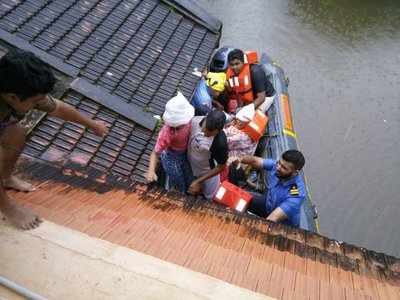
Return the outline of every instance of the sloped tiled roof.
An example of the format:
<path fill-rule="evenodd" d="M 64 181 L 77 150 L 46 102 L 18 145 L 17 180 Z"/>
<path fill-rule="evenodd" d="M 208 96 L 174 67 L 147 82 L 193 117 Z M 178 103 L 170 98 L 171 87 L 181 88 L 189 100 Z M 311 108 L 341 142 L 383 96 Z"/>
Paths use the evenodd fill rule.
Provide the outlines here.
<path fill-rule="evenodd" d="M 110 177 L 103 181 L 89 175 L 40 163 L 24 160 L 19 166 L 25 175 L 39 186 L 39 191 L 32 193 L 10 193 L 10 195 L 23 205 L 29 207 L 50 221 L 84 232 L 92 236 L 104 239 L 186 267 L 243 287 L 280 299 L 400 299 L 400 275 L 398 265 L 399 259 L 329 239 L 316 234 L 278 224 L 269 223 L 265 220 L 246 215 L 238 215 L 224 209 L 193 198 L 136 184 L 118 188 Z"/>
<path fill-rule="evenodd" d="M 179 87 L 187 98 L 191 96 L 198 78 L 191 74 L 194 67 L 203 68 L 217 44 L 219 36 L 192 20 L 175 12 L 160 1 L 156 0 L 104 0 L 26 1 L 11 0 L 0 4 L 0 28 L 10 34 L 6 37 L 14 42 L 21 40 L 76 69 L 76 74 L 120 97 L 120 100 L 140 108 L 150 109 L 156 113 L 161 114 L 167 101 Z"/>
<path fill-rule="evenodd" d="M 56 162 L 64 164 L 78 159 L 80 168 L 91 168 L 103 173 L 109 173 L 136 181 L 143 181 L 143 177 L 149 161 L 149 157 L 155 144 L 155 138 L 152 132 L 85 97 L 73 91 L 69 91 L 62 100 L 74 106 L 83 113 L 93 118 L 106 122 L 109 128 L 109 133 L 104 139 L 97 136 L 80 125 L 66 122 L 54 117 L 47 116 L 37 125 L 31 134 L 24 151 L 25 154 L 51 162 Z"/>
<path fill-rule="evenodd" d="M 157 0 L 115 0 L 29 1 L 9 1 L 0 3 L 0 39 L 13 46 L 33 52 L 72 81 L 62 100 L 76 107 L 87 115 L 106 122 L 110 128 L 110 133 L 104 140 L 85 130 L 82 126 L 64 122 L 56 118 L 48 116 L 41 120 L 31 134 L 24 152 L 36 158 L 61 163 L 79 158 L 82 167 L 123 177 L 123 180 L 142 181 L 155 140 L 156 121 L 152 115 L 162 114 L 165 104 L 179 88 L 190 99 L 198 79 L 192 74 L 193 68 L 203 69 L 218 42 L 218 22 L 214 21 L 210 24 L 198 21 L 199 16 L 205 18 L 204 12 L 198 9 L 192 12 L 195 18 L 175 12 L 175 7 L 184 12 L 188 5 L 185 1 L 168 1 L 177 5 L 173 8 Z"/>

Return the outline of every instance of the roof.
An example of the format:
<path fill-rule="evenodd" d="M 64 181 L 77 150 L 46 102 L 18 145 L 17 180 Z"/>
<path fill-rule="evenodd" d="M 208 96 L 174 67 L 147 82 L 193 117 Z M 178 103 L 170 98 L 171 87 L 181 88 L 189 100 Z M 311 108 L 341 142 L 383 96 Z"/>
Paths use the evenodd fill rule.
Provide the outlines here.
<path fill-rule="evenodd" d="M 232 300 L 275 300 L 272 298 L 228 283 L 213 277 L 188 269 L 104 240 L 92 237 L 78 231 L 46 221 L 42 223 L 40 227 L 29 231 L 19 231 L 0 219 L 0 241 L 1 245 L 0 254 L 8 259 L 0 259 L 0 298 L 4 300 L 48 299 L 67 300 L 109 299 L 118 300 L 122 299 L 185 300 Z M 36 297 L 30 293 L 29 297 L 19 296 L 10 289 L 14 287 L 12 282 L 41 295 Z"/>
<path fill-rule="evenodd" d="M 21 161 L 18 166 L 19 172 L 41 187 L 39 191 L 29 194 L 10 192 L 10 196 L 54 222 L 121 245 L 134 249 L 267 295 L 283 299 L 321 299 L 334 298 L 359 299 L 399 299 L 399 259 L 329 239 L 316 234 L 276 224 L 245 215 L 237 215 L 225 209 L 179 194 L 164 191 L 143 185 L 143 175 L 155 142 L 156 125 L 152 115 L 162 113 L 167 100 L 179 89 L 189 98 L 192 94 L 198 79 L 191 74 L 194 66 L 202 70 L 218 43 L 220 24 L 187 1 L 126 0 L 24 1 L 12 0 L 0 4 L 0 39 L 9 46 L 33 51 L 56 70 L 66 83 L 61 92 L 61 99 L 73 105 L 86 114 L 109 123 L 110 133 L 105 139 L 100 139 L 82 127 L 49 116 L 37 115 L 29 124 L 32 129 Z"/>
<path fill-rule="evenodd" d="M 156 121 L 154 114 L 162 115 L 165 104 L 179 88 L 187 98 L 191 97 L 197 83 L 198 78 L 192 74 L 194 68 L 203 69 L 218 42 L 220 23 L 194 4 L 183 1 L 167 1 L 173 7 L 156 0 L 132 1 L 114 1 L 87 0 L 83 1 L 14 1 L 0 4 L 0 38 L 9 45 L 31 51 L 35 53 L 71 82 L 62 93 L 61 99 L 73 105 L 86 114 L 106 122 L 110 128 L 110 133 L 103 141 L 82 127 L 47 116 L 36 122 L 24 152 L 34 157 L 53 162 L 78 157 L 86 161 L 85 167 L 89 167 L 98 172 L 105 172 L 124 177 L 124 180 L 143 181 L 150 154 L 155 142 Z M 176 10 L 191 13 L 187 15 L 178 14 Z"/>
<path fill-rule="evenodd" d="M 206 64 L 213 50 L 217 45 L 219 35 L 190 18 L 175 12 L 173 8 L 157 0 L 130 1 L 110 0 L 106 1 L 94 0 L 64 1 L 22 1 L 14 0 L 0 4 L 0 38 L 16 47 L 32 51 L 38 55 L 45 61 L 63 73 L 74 78 L 79 76 L 81 81 L 86 81 L 91 84 L 91 90 L 96 90 L 100 87 L 113 96 L 113 106 L 133 107 L 130 111 L 134 113 L 132 120 L 153 129 L 156 123 L 149 125 L 145 123 L 153 113 L 159 114 L 163 112 L 166 101 L 172 97 L 178 88 L 190 99 L 198 79 L 192 74 L 193 68 L 202 69 Z M 123 113 L 126 109 L 120 108 L 118 113 Z M 197 16 L 202 12 L 197 8 Z M 103 94 L 105 99 L 109 95 Z"/>
<path fill-rule="evenodd" d="M 150 154 L 155 144 L 155 135 L 149 130 L 82 95 L 76 92 L 69 90 L 61 100 L 74 106 L 80 111 L 95 118 L 106 122 L 110 131 L 104 139 L 97 136 L 89 131 L 85 131 L 84 127 L 76 124 L 64 122 L 54 117 L 47 116 L 38 124 L 32 132 L 25 148 L 24 153 L 36 158 L 61 165 L 70 164 L 80 168 L 91 169 L 96 173 L 110 173 L 122 177 L 126 180 L 144 181 L 144 174 L 147 169 Z"/>
<path fill-rule="evenodd" d="M 9 193 L 21 204 L 31 208 L 45 218 L 53 222 L 85 233 L 159 258 L 278 299 L 398 299 L 400 295 L 400 274 L 396 268 L 399 259 L 326 238 L 317 234 L 273 223 L 247 215 L 238 215 L 224 208 L 189 197 L 136 183 L 128 187 L 115 181 L 110 177 L 104 180 L 94 175 L 46 164 L 26 158 L 20 162 L 19 166 L 25 176 L 39 186 L 39 191 L 32 193 Z"/>

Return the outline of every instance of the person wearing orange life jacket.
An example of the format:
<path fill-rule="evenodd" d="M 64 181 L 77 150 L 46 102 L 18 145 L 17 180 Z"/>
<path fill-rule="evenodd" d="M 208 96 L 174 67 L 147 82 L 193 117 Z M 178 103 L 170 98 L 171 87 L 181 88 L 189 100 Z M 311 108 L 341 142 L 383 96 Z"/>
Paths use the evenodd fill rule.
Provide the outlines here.
<path fill-rule="evenodd" d="M 229 65 L 227 73 L 226 89 L 230 96 L 230 101 L 228 107 L 229 113 L 235 113 L 238 108 L 251 104 L 254 104 L 255 108 L 264 112 L 268 109 L 272 102 L 272 97 L 275 93 L 274 88 L 267 78 L 261 65 L 247 62 L 247 57 L 241 49 L 233 49 L 228 55 L 228 61 Z"/>

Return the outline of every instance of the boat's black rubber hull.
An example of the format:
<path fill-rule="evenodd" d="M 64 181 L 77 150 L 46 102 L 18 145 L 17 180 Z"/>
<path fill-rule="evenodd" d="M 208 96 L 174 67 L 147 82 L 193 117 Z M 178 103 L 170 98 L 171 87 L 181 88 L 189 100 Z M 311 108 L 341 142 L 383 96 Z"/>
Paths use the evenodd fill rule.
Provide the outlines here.
<path fill-rule="evenodd" d="M 260 61 L 267 75 L 274 87 L 276 92 L 273 103 L 268 112 L 269 118 L 267 134 L 268 140 L 264 153 L 270 158 L 278 159 L 283 152 L 290 149 L 298 149 L 297 140 L 297 136 L 293 126 L 291 111 L 288 93 L 288 81 L 282 69 L 277 65 L 265 54 L 263 54 Z M 317 215 L 315 207 L 312 203 L 310 194 L 304 172 L 301 172 L 306 184 L 307 192 L 307 198 L 304 202 L 301 209 L 301 218 L 300 227 L 307 230 L 317 232 L 319 227 Z"/>

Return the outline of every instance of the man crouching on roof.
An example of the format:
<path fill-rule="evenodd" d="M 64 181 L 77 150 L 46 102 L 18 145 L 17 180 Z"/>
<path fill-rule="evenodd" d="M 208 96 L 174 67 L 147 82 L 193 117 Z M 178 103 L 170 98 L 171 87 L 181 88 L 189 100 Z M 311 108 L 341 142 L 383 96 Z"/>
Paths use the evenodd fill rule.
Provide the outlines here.
<path fill-rule="evenodd" d="M 49 92 L 53 89 L 56 79 L 49 67 L 32 53 L 20 50 L 13 50 L 0 59 L 0 178 L 0 210 L 12 224 L 19 228 L 26 230 L 36 228 L 42 220 L 28 209 L 19 206 L 9 198 L 5 191 L 6 188 L 11 188 L 19 191 L 30 192 L 35 190 L 32 185 L 12 175 L 16 163 L 24 147 L 26 139 L 26 129 L 19 123 L 31 109 L 35 109 L 43 111 L 67 121 L 78 123 L 91 129 L 99 136 L 104 136 L 108 130 L 105 123 L 93 120 L 80 113 L 73 107 L 50 96 Z"/>
<path fill-rule="evenodd" d="M 253 193 L 253 198 L 248 209 L 248 211 L 273 222 L 281 222 L 288 225 L 299 227 L 300 223 L 300 208 L 306 196 L 306 191 L 304 182 L 299 172 L 303 168 L 305 161 L 303 154 L 299 151 L 295 150 L 289 150 L 283 153 L 279 161 L 252 156 L 244 156 L 236 162 L 247 164 L 259 170 L 264 169 L 267 173 L 267 190 L 264 195 Z"/>

